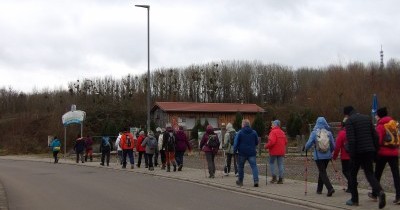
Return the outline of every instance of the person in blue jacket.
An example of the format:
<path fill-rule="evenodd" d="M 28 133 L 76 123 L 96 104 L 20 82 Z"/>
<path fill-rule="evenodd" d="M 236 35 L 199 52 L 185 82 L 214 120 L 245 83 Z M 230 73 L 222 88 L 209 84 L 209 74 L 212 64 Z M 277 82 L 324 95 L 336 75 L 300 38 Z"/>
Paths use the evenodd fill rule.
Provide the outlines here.
<path fill-rule="evenodd" d="M 311 147 L 315 145 L 313 156 L 319 171 L 318 183 L 317 188 L 317 194 L 322 194 L 323 186 L 325 185 L 328 191 L 327 196 L 330 197 L 335 191 L 331 183 L 327 173 L 326 169 L 330 160 L 331 160 L 333 151 L 334 151 L 335 147 L 334 139 L 329 125 L 324 117 L 318 117 L 315 125 L 305 146 L 306 151 L 310 149 Z"/>
<path fill-rule="evenodd" d="M 51 149 L 53 153 L 54 161 L 54 163 L 58 163 L 58 154 L 61 149 L 61 143 L 59 139 L 55 136 L 49 146 Z"/>

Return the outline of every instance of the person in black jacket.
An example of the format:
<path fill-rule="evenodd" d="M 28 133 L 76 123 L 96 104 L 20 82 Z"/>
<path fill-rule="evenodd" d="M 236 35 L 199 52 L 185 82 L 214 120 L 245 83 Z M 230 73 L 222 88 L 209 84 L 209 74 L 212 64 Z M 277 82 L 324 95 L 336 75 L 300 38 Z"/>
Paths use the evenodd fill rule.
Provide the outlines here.
<path fill-rule="evenodd" d="M 351 161 L 351 173 L 350 190 L 352 195 L 351 199 L 346 202 L 346 205 L 354 206 L 358 206 L 359 200 L 357 186 L 357 174 L 361 166 L 363 168 L 365 175 L 374 192 L 379 192 L 378 199 L 379 197 L 379 209 L 383 208 L 386 204 L 386 199 L 384 191 L 374 175 L 373 168 L 373 162 L 378 150 L 378 137 L 375 129 L 369 116 L 356 113 L 356 110 L 351 106 L 346 106 L 343 111 L 344 115 L 349 118 L 345 121 L 346 135 L 348 142 L 348 148 Z"/>
<path fill-rule="evenodd" d="M 81 137 L 81 135 L 78 135 L 76 141 L 75 140 L 74 150 L 76 153 L 76 163 L 79 163 L 79 159 L 81 159 L 81 162 L 84 163 L 84 152 L 86 147 L 85 143 L 84 138 Z"/>

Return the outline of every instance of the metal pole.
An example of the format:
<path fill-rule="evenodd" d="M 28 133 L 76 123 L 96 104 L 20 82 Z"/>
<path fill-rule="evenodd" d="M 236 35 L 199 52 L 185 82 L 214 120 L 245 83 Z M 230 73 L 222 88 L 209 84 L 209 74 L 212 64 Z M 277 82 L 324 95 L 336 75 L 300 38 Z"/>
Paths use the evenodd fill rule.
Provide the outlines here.
<path fill-rule="evenodd" d="M 147 74 L 148 78 L 147 89 L 148 89 L 147 96 L 147 131 L 150 131 L 150 99 L 151 95 L 150 82 L 151 81 L 150 78 L 150 32 L 149 27 L 150 29 L 149 18 L 150 18 L 149 14 L 150 6 L 148 6 L 147 9 L 147 20 L 148 18 L 147 25 L 148 26 L 147 29 L 148 29 L 147 31 L 148 47 L 147 45 L 148 51 L 148 70 Z"/>
<path fill-rule="evenodd" d="M 67 137 L 66 130 L 66 125 L 64 128 L 64 159 L 66 156 L 66 135 Z"/>
<path fill-rule="evenodd" d="M 150 98 L 151 94 L 150 83 L 150 29 L 149 18 L 150 18 L 149 14 L 150 6 L 148 5 L 134 5 L 137 7 L 147 8 L 147 38 L 148 44 L 147 42 L 148 57 L 148 61 L 147 82 L 147 131 L 150 131 Z"/>

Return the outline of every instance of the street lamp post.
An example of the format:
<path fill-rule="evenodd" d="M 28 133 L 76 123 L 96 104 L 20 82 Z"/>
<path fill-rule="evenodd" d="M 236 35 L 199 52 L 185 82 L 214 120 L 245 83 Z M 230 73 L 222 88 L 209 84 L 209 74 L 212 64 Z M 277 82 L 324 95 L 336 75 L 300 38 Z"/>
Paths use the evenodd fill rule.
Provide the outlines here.
<path fill-rule="evenodd" d="M 149 27 L 150 29 L 149 18 L 149 14 L 150 6 L 148 5 L 134 5 L 137 7 L 147 8 L 147 40 L 148 58 L 148 62 L 147 81 L 147 131 L 150 131 L 150 98 L 151 94 L 150 83 L 150 32 Z"/>

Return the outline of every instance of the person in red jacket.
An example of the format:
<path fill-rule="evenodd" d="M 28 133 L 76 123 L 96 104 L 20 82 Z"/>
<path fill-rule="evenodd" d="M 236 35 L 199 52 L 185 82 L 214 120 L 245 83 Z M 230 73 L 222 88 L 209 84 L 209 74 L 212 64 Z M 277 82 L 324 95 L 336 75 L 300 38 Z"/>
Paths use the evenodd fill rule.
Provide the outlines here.
<path fill-rule="evenodd" d="M 144 130 L 139 132 L 139 137 L 138 137 L 136 146 L 136 150 L 139 154 L 138 158 L 137 167 L 140 168 L 142 157 L 143 156 L 144 156 L 145 162 L 145 168 L 148 168 L 148 161 L 146 153 L 145 155 L 146 148 L 143 146 L 142 145 L 143 140 L 146 138 Z"/>
<path fill-rule="evenodd" d="M 346 192 L 350 193 L 350 157 L 347 151 L 346 150 L 346 146 L 348 143 L 346 136 L 346 132 L 345 127 L 344 125 L 347 119 L 348 118 L 344 118 L 341 125 L 342 125 L 341 129 L 338 133 L 335 143 L 335 147 L 332 159 L 336 160 L 340 152 L 340 156 L 342 168 L 342 172 L 345 177 L 347 180 L 348 186 L 346 190 Z"/>
<path fill-rule="evenodd" d="M 127 156 L 128 156 L 130 160 L 131 168 L 132 170 L 134 167 L 134 160 L 133 153 L 134 143 L 134 138 L 132 134 L 131 132 L 130 134 L 129 128 L 124 128 L 122 134 L 121 133 L 121 138 L 119 144 L 121 148 L 123 153 L 122 154 L 122 168 L 125 169 L 126 167 L 127 162 L 126 160 Z"/>
<path fill-rule="evenodd" d="M 281 124 L 279 120 L 276 120 L 271 123 L 271 130 L 268 137 L 268 141 L 266 145 L 265 144 L 265 149 L 269 150 L 270 157 L 269 161 L 270 165 L 270 170 L 272 174 L 272 178 L 270 182 L 273 183 L 283 184 L 284 168 L 283 160 L 286 152 L 287 139 L 285 134 L 280 127 L 280 123 Z M 277 161 L 279 172 L 279 179 L 278 181 L 276 175 L 275 170 L 275 161 Z"/>
<path fill-rule="evenodd" d="M 377 121 L 376 131 L 377 131 L 379 138 L 379 143 L 380 147 L 379 148 L 375 168 L 375 177 L 379 182 L 387 162 L 389 165 L 392 173 L 393 179 L 394 184 L 396 192 L 396 197 L 393 203 L 396 204 L 400 204 L 400 187 L 399 164 L 399 159 L 398 161 L 399 156 L 398 147 L 388 147 L 383 144 L 386 132 L 384 125 L 394 119 L 388 115 L 387 108 L 383 107 L 379 109 L 378 108 L 376 117 Z M 378 192 L 371 191 L 373 192 L 367 195 L 374 200 L 378 200 L 377 199 Z"/>

